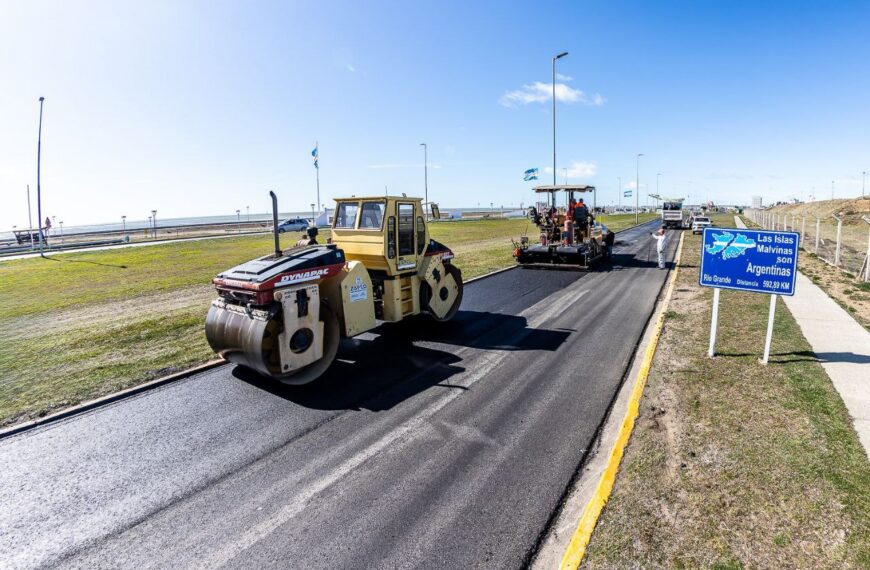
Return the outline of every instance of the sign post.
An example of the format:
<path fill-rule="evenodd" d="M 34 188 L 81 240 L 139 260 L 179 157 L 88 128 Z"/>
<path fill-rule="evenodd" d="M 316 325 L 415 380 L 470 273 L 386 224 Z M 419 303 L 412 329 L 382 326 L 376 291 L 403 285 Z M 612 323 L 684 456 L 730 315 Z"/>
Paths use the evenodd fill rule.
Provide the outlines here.
<path fill-rule="evenodd" d="M 715 344 L 717 332 L 720 289 L 730 289 L 769 294 L 771 298 L 766 339 L 762 364 L 767 364 L 771 345 L 777 295 L 794 295 L 800 234 L 795 232 L 736 229 L 704 228 L 699 282 L 701 286 L 714 288 L 713 310 L 708 356 L 715 357 Z"/>

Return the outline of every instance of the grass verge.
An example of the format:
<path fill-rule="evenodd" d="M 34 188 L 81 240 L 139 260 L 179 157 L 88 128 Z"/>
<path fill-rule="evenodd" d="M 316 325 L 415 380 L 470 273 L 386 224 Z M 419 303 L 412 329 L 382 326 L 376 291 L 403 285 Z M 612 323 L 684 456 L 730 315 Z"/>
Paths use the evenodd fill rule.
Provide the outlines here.
<path fill-rule="evenodd" d="M 764 341 L 769 296 L 723 290 L 721 298 L 718 357 L 706 358 L 712 290 L 698 287 L 700 236 L 686 235 L 680 272 L 632 439 L 628 445 L 614 491 L 589 545 L 584 568 L 664 567 L 673 568 L 870 568 L 870 465 L 855 433 L 845 406 L 783 303 L 778 305 L 770 365 L 758 364 Z"/>
<path fill-rule="evenodd" d="M 0 425 L 7 425 L 135 385 L 213 359 L 203 333 L 204 316 L 214 295 L 210 283 L 215 273 L 271 251 L 272 237 L 259 235 L 67 254 L 0 262 Z M 524 219 L 439 222 L 430 226 L 433 238 L 451 246 L 466 279 L 513 264 L 511 239 L 536 229 Z M 616 231 L 634 224 L 634 215 L 605 216 L 602 221 Z M 282 235 L 282 246 L 289 247 L 299 236 L 295 233 Z"/>

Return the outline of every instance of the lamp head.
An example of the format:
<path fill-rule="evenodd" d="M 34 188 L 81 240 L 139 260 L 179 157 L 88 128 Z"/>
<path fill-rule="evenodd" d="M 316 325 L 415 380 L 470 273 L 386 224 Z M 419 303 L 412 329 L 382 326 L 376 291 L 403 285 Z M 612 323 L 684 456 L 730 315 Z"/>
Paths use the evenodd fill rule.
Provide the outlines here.
<path fill-rule="evenodd" d="M 39 97 L 39 101 L 42 102 L 43 102 L 45 98 L 43 97 Z"/>
<path fill-rule="evenodd" d="M 554 57 L 554 60 L 556 60 L 568 55 L 568 52 L 566 51 L 559 54 Z"/>

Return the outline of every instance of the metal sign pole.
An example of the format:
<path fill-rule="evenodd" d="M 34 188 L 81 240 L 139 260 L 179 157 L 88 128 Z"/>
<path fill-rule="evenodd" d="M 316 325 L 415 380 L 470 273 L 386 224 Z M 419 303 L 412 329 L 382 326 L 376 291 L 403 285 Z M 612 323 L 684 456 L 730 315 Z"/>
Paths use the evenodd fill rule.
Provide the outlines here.
<path fill-rule="evenodd" d="M 820 218 L 816 217 L 816 225 L 815 248 L 815 252 L 817 256 L 818 254 L 819 247 L 820 233 Z"/>
<path fill-rule="evenodd" d="M 764 355 L 761 363 L 765 365 L 768 364 L 769 357 L 772 338 L 776 304 L 778 295 L 772 294 L 771 298 L 768 323 L 765 344 Z"/>
<path fill-rule="evenodd" d="M 720 293 L 720 288 L 714 288 L 713 299 L 713 306 L 711 324 L 710 339 L 708 351 L 708 357 L 715 357 L 715 347 L 717 334 Z"/>
<path fill-rule="evenodd" d="M 841 242 L 842 218 L 835 216 L 831 216 L 838 221 L 837 227 L 835 255 L 834 265 L 839 267 L 840 261 L 840 246 Z"/>

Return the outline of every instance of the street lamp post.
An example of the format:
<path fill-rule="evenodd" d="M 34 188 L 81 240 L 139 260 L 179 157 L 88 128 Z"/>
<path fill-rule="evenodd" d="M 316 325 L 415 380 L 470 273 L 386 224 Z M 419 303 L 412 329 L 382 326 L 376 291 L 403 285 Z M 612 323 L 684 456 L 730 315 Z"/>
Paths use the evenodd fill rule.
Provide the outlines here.
<path fill-rule="evenodd" d="M 553 124 L 553 185 L 556 186 L 556 102 L 556 91 L 555 87 L 556 75 L 556 60 L 568 55 L 568 52 L 561 52 L 552 58 L 552 92 L 553 102 L 552 106 Z M 554 205 L 555 197 L 555 193 L 551 191 L 550 198 L 552 203 L 550 205 Z"/>
<path fill-rule="evenodd" d="M 148 216 L 148 230 L 150 234 L 152 230 L 152 217 L 150 216 Z M 146 236 L 147 238 L 147 233 Z"/>
<path fill-rule="evenodd" d="M 41 134 L 43 110 L 44 97 L 39 97 L 40 107 L 39 120 L 38 143 L 37 170 L 37 196 L 38 218 L 38 230 L 40 254 L 44 258 L 44 253 L 43 249 L 44 245 L 44 238 L 42 228 L 41 203 L 41 184 L 40 180 L 41 170 Z"/>
<path fill-rule="evenodd" d="M 419 143 L 424 149 L 424 211 L 426 214 L 426 220 L 429 221 L 428 207 L 429 209 L 428 196 L 428 150 L 427 143 Z"/>
<path fill-rule="evenodd" d="M 865 185 L 866 171 L 862 171 L 862 200 L 865 196 Z"/>
<path fill-rule="evenodd" d="M 246 214 L 247 222 L 250 223 L 250 206 L 246 206 Z"/>
<path fill-rule="evenodd" d="M 656 195 L 658 196 L 656 199 L 656 208 L 658 208 L 658 202 L 660 198 L 660 178 L 661 174 L 660 172 L 655 176 L 657 176 L 656 181 Z"/>
<path fill-rule="evenodd" d="M 64 244 L 63 224 L 63 223 L 62 219 L 59 223 L 60 227 L 61 240 L 61 244 Z"/>
<path fill-rule="evenodd" d="M 121 215 L 122 221 L 123 232 L 126 236 L 126 215 Z"/>
<path fill-rule="evenodd" d="M 836 181 L 832 180 L 831 185 L 831 196 L 832 202 L 834 199 L 834 192 L 835 182 Z"/>
<path fill-rule="evenodd" d="M 237 233 L 241 233 L 240 218 L 240 209 L 238 209 L 236 210 L 237 218 Z"/>
<path fill-rule="evenodd" d="M 315 225 L 316 225 L 316 216 L 315 209 L 316 205 L 315 203 L 311 203 L 310 205 L 312 209 L 312 224 Z"/>
<path fill-rule="evenodd" d="M 151 214 L 152 212 L 153 230 L 153 236 L 156 240 L 157 237 L 156 222 L 156 215 L 157 211 L 152 209 Z"/>
<path fill-rule="evenodd" d="M 638 211 L 639 205 L 638 201 L 639 197 L 639 165 L 640 157 L 644 156 L 643 152 L 637 155 L 636 170 L 636 177 L 635 200 L 635 206 L 636 226 L 639 222 L 639 213 Z"/>

